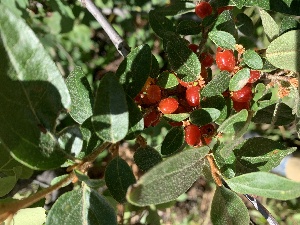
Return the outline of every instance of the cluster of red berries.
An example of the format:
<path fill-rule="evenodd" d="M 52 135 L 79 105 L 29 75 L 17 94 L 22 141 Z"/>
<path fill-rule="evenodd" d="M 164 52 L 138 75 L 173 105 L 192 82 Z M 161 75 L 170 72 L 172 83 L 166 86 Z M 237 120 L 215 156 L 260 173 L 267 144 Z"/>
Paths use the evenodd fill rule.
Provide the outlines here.
<path fill-rule="evenodd" d="M 231 94 L 231 98 L 233 102 L 233 108 L 238 112 L 242 110 L 242 109 L 246 109 L 249 110 L 250 106 L 250 100 L 251 102 L 253 96 L 252 93 L 252 84 L 257 81 L 260 77 L 260 72 L 255 70 L 250 70 L 250 75 L 249 79 L 247 83 L 244 87 L 237 91 L 233 91 Z M 227 71 L 231 73 L 235 73 L 239 68 L 236 68 L 236 60 L 234 54 L 232 50 L 226 50 L 219 47 L 217 48 L 216 59 L 216 63 L 218 67 L 221 71 Z"/>
<path fill-rule="evenodd" d="M 208 77 L 206 68 L 210 67 L 214 62 L 213 56 L 205 51 L 198 56 L 202 65 L 201 70 L 200 78 L 192 82 L 185 82 L 178 78 L 178 84 L 175 88 L 167 89 L 160 87 L 157 83 L 157 79 L 152 78 L 148 78 L 141 92 L 136 96 L 135 101 L 142 109 L 145 112 L 144 117 L 144 123 L 145 127 L 156 126 L 164 114 L 170 114 L 189 113 L 200 107 L 200 91 L 207 81 L 207 77 Z M 214 133 L 214 126 L 210 124 L 200 127 L 192 124 L 188 121 L 177 122 L 169 121 L 170 125 L 175 126 L 185 126 L 185 139 L 188 144 L 192 146 L 202 146 L 210 143 L 212 138 L 212 133 Z M 197 52 L 199 46 L 195 45 L 188 46 L 192 49 L 190 50 Z M 168 72 L 164 72 L 159 76 L 169 75 L 169 73 L 176 77 L 176 73 Z M 194 50 L 190 46 L 197 46 Z"/>
<path fill-rule="evenodd" d="M 196 15 L 202 19 L 203 19 L 208 16 L 209 16 L 213 13 L 213 9 L 210 3 L 203 1 L 196 5 L 195 10 Z M 234 7 L 230 6 L 226 6 L 222 7 L 218 7 L 216 11 L 218 15 L 222 13 L 222 12 L 226 10 L 230 10 Z"/>

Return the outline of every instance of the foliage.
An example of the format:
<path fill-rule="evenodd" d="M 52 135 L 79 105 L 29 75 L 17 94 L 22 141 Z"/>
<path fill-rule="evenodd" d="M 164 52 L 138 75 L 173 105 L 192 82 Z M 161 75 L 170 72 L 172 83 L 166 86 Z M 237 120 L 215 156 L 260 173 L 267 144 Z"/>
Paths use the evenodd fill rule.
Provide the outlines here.
<path fill-rule="evenodd" d="M 70 0 L 58 1 L 0 0 L 0 116 L 0 198 L 0 222 L 10 218 L 19 210 L 30 206 L 51 192 L 73 182 L 74 188 L 57 199 L 47 214 L 45 223 L 45 211 L 40 209 L 25 212 L 31 215 L 38 214 L 39 224 L 109 224 L 126 223 L 125 217 L 118 218 L 116 206 L 122 204 L 124 212 L 147 213 L 144 223 L 161 224 L 158 210 L 170 207 L 176 199 L 186 192 L 201 175 L 215 182 L 217 186 L 211 205 L 211 220 L 213 224 L 249 224 L 252 215 L 237 194 L 251 194 L 290 202 L 291 207 L 299 208 L 295 199 L 300 197 L 300 183 L 269 173 L 284 157 L 296 151 L 295 139 L 300 138 L 298 79 L 297 75 L 300 71 L 300 25 L 296 16 L 300 16 L 300 0 L 255 1 L 235 0 L 209 1 L 213 9 L 212 13 L 200 19 L 194 13 L 196 3 L 192 1 L 146 1 L 132 0 L 104 1 L 96 0 L 95 4 L 107 14 L 107 19 L 131 47 L 131 52 L 121 60 L 104 30 L 83 7 L 84 3 Z M 35 171 L 55 169 L 64 167 L 68 174 L 56 178 L 50 187 L 41 190 L 22 200 L 12 200 L 7 196 L 20 179 L 29 179 Z M 234 57 L 234 67 L 226 69 L 217 65 L 206 67 L 202 53 L 216 54 L 226 52 Z M 134 152 L 132 157 L 122 157 L 119 146 L 126 141 L 133 144 Z M 104 172 L 101 176 L 91 177 L 91 167 L 101 164 Z M 259 133 L 261 137 L 254 137 L 244 140 L 244 135 L 250 131 Z M 259 71 L 260 79 L 250 82 L 252 71 Z M 188 94 L 187 90 L 195 86 L 199 87 L 200 92 Z M 283 129 L 288 129 L 290 133 L 289 139 L 279 132 Z M 191 124 L 195 125 L 194 133 L 188 133 L 186 128 Z M 172 98 L 171 103 L 159 104 L 164 98 Z M 197 44 L 196 50 L 190 47 L 190 43 Z M 157 86 L 154 92 L 149 91 L 153 85 Z M 237 92 L 240 98 L 233 97 Z"/>

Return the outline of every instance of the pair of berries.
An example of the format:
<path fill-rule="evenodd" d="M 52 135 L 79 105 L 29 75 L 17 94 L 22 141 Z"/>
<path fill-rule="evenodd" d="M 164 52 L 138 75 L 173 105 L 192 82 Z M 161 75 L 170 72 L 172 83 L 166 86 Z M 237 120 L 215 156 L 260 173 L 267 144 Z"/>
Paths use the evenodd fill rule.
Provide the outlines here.
<path fill-rule="evenodd" d="M 212 140 L 212 136 L 214 135 L 215 129 L 213 125 L 211 124 L 209 124 L 199 127 L 193 124 L 191 124 L 185 127 L 185 140 L 188 145 L 193 146 L 201 146 L 210 144 L 210 143 Z"/>

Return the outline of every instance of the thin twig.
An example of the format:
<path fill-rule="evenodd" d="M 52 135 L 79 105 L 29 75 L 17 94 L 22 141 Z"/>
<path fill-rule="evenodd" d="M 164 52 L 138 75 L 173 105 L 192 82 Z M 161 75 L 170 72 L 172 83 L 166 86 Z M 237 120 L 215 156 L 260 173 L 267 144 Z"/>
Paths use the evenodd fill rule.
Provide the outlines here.
<path fill-rule="evenodd" d="M 126 57 L 130 51 L 130 49 L 128 46 L 128 45 L 106 19 L 101 12 L 94 4 L 91 0 L 81 0 L 82 5 L 86 7 L 87 9 L 94 17 L 99 23 L 105 31 L 116 48 L 120 54 L 124 57 Z"/>

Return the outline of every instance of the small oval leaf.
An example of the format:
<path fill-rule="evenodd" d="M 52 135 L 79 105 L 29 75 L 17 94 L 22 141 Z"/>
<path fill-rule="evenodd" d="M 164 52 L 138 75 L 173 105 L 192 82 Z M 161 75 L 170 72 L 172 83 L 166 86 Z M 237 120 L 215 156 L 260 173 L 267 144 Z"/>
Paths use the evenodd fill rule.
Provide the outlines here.
<path fill-rule="evenodd" d="M 158 204 L 167 202 L 174 200 L 188 189 L 198 178 L 201 174 L 203 166 L 205 166 L 206 162 L 204 158 L 209 151 L 209 147 L 203 147 L 199 148 L 186 150 L 168 158 L 150 170 L 134 185 L 129 188 L 126 198 L 132 204 L 139 206 L 145 206 L 153 204 Z M 184 176 L 184 183 L 183 181 Z"/>
<path fill-rule="evenodd" d="M 97 135 L 104 140 L 114 143 L 124 138 L 128 132 L 129 118 L 127 104 L 125 94 L 122 87 L 113 73 L 107 73 L 101 80 L 97 90 L 94 107 L 94 114 L 92 117 L 92 121 L 94 129 Z"/>
<path fill-rule="evenodd" d="M 201 92 L 201 96 L 207 97 L 211 97 L 222 93 L 223 92 L 229 87 L 230 79 L 230 73 L 226 71 L 223 71 L 218 74 L 216 74 L 210 82 L 203 88 Z"/>
<path fill-rule="evenodd" d="M 133 174 L 132 170 L 126 162 L 126 161 L 119 157 L 115 157 L 107 166 L 105 172 L 105 181 L 108 188 L 110 192 L 114 199 L 121 203 L 125 202 L 127 198 L 125 198 L 128 187 L 136 182 L 135 178 Z"/>
<path fill-rule="evenodd" d="M 149 146 L 145 146 L 147 147 L 140 147 L 135 151 L 134 156 L 134 160 L 136 164 L 142 171 L 146 171 L 148 170 L 157 164 L 162 161 L 162 158 L 158 151 L 157 151 L 153 148 Z"/>
<path fill-rule="evenodd" d="M 167 32 L 175 32 L 175 28 L 172 21 L 164 16 L 160 13 L 155 12 L 157 11 L 151 10 L 149 13 L 149 21 L 150 25 L 153 30 L 160 38 L 164 38 Z"/>
<path fill-rule="evenodd" d="M 231 134 L 237 133 L 239 130 L 243 128 L 247 120 L 248 115 L 248 111 L 245 109 L 242 110 L 236 114 L 233 115 L 223 122 L 219 128 L 218 127 L 218 132 L 224 133 Z"/>
<path fill-rule="evenodd" d="M 263 9 L 259 9 L 260 14 L 262 22 L 263 28 L 264 26 L 264 31 L 266 34 L 269 40 L 273 40 L 275 38 L 279 35 L 279 28 L 277 24 L 273 18 L 264 10 Z"/>
<path fill-rule="evenodd" d="M 218 109 L 212 108 L 202 108 L 200 109 L 194 110 L 190 115 L 190 119 L 191 123 L 196 125 L 198 126 L 202 126 L 207 124 L 213 122 L 218 119 L 220 115 L 220 111 Z"/>
<path fill-rule="evenodd" d="M 263 62 L 260 56 L 253 50 L 247 50 L 243 55 L 244 62 L 251 68 L 257 70 L 262 69 L 263 67 Z"/>
<path fill-rule="evenodd" d="M 178 150 L 183 145 L 184 141 L 184 130 L 182 126 L 177 126 L 179 127 L 174 127 L 170 129 L 162 143 L 161 150 L 161 154 L 164 155 L 168 155 L 172 154 Z"/>
<path fill-rule="evenodd" d="M 161 73 L 158 78 L 157 83 L 157 85 L 163 88 L 168 89 L 176 87 L 179 83 L 177 78 L 174 74 L 167 71 L 166 71 L 162 73 Z"/>
<path fill-rule="evenodd" d="M 239 70 L 232 78 L 230 81 L 229 86 L 229 90 L 232 91 L 237 91 L 243 88 L 247 83 L 249 79 L 250 75 L 250 69 L 246 68 L 242 68 L 244 69 Z"/>
<path fill-rule="evenodd" d="M 182 20 L 177 26 L 176 30 L 178 31 L 176 32 L 182 35 L 196 35 L 200 33 L 202 29 L 201 25 L 198 23 L 192 20 Z"/>
<path fill-rule="evenodd" d="M 234 50 L 235 48 L 236 41 L 234 37 L 230 33 L 223 31 L 211 31 L 210 33 L 209 31 L 208 37 L 218 46 L 222 48 L 229 49 L 230 49 Z"/>

